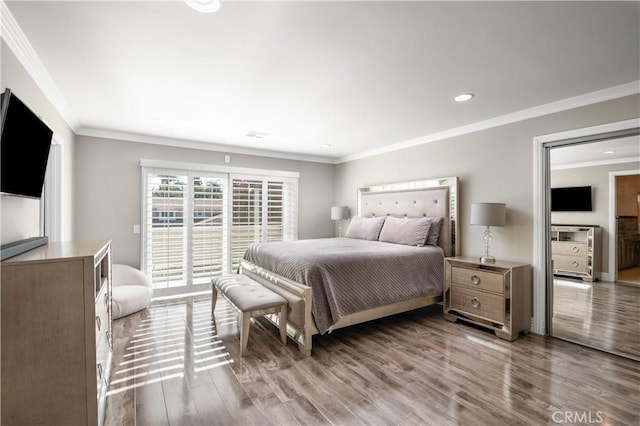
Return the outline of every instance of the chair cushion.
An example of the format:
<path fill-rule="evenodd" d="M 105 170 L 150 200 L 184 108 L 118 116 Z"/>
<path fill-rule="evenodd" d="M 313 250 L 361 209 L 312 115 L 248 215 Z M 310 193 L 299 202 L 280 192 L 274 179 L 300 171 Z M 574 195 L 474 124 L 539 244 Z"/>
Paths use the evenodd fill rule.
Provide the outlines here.
<path fill-rule="evenodd" d="M 126 285 L 138 285 L 152 288 L 152 281 L 142 272 L 140 270 L 128 265 L 122 264 L 112 264 L 112 286 L 115 287 Z"/>
<path fill-rule="evenodd" d="M 153 292 L 152 289 L 145 286 L 137 285 L 122 285 L 112 287 L 112 319 L 117 319 L 131 314 L 146 308 L 149 304 L 151 300 Z"/>

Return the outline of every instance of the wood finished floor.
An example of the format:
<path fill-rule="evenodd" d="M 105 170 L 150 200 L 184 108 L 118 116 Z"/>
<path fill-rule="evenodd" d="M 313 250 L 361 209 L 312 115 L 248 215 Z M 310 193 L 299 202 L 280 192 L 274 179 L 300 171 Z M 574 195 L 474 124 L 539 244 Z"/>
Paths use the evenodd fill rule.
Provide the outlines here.
<path fill-rule="evenodd" d="M 640 285 L 640 266 L 636 267 L 630 268 L 618 271 L 618 281 L 628 284 L 636 285 Z"/>
<path fill-rule="evenodd" d="M 209 297 L 192 297 L 173 301 L 154 302 L 149 309 L 114 322 L 115 347 L 111 383 L 107 399 L 105 425 L 339 425 L 526 425 L 563 423 L 567 417 L 597 420 L 610 425 L 640 425 L 640 363 L 553 338 L 531 334 L 510 342 L 499 339 L 491 332 L 470 325 L 445 321 L 438 305 L 336 331 L 330 335 L 314 337 L 313 356 L 304 358 L 290 340 L 286 347 L 280 344 L 275 327 L 260 320 L 252 321 L 248 353 L 239 359 L 239 330 L 236 315 L 222 298 L 217 302 L 215 322 L 211 318 Z"/>
<path fill-rule="evenodd" d="M 600 281 L 594 283 L 584 282 L 580 280 L 555 277 L 554 282 L 554 313 L 552 322 L 554 336 L 585 345 L 621 355 L 640 361 L 640 286 Z"/>

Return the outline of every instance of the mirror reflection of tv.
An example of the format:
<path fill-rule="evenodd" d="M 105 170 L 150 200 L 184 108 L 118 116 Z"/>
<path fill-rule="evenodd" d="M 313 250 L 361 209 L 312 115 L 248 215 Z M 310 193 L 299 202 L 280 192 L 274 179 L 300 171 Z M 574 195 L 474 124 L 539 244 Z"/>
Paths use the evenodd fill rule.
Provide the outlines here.
<path fill-rule="evenodd" d="M 53 131 L 16 96 L 7 88 L 2 94 L 0 104 L 1 108 L 0 147 L 0 192 L 5 194 L 37 199 L 41 198 Z"/>
<path fill-rule="evenodd" d="M 575 187 L 551 188 L 551 212 L 589 212 L 593 211 L 592 202 L 592 186 L 579 186 Z"/>

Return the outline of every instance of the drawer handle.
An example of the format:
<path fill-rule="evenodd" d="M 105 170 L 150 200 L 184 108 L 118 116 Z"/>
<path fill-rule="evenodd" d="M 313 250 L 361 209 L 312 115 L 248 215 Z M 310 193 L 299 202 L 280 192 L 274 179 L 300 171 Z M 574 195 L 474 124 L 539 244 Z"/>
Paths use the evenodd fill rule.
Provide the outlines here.
<path fill-rule="evenodd" d="M 574 253 L 578 253 L 580 251 L 579 248 L 580 247 L 574 246 L 572 249 L 572 250 Z"/>
<path fill-rule="evenodd" d="M 102 330 L 101 329 L 101 320 L 99 316 L 96 316 L 96 322 L 98 331 Z"/>
<path fill-rule="evenodd" d="M 103 373 L 103 368 L 101 363 L 99 363 L 97 369 L 98 367 L 98 377 L 101 381 Z"/>
<path fill-rule="evenodd" d="M 471 305 L 475 308 L 479 308 L 480 306 L 480 302 L 478 298 L 477 297 L 473 297 L 471 301 Z"/>
<path fill-rule="evenodd" d="M 471 283 L 477 285 L 479 284 L 481 280 L 480 277 L 474 274 L 474 275 L 471 276 Z"/>
<path fill-rule="evenodd" d="M 576 267 L 580 264 L 576 261 L 572 261 L 571 265 L 575 267 Z"/>

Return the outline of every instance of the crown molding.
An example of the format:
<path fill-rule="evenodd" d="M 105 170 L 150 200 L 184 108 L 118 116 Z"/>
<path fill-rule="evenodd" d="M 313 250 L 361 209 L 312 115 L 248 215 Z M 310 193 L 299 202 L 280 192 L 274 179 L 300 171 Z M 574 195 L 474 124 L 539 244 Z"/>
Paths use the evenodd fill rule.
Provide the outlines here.
<path fill-rule="evenodd" d="M 75 115 L 49 73 L 46 69 L 35 51 L 15 19 L 4 1 L 0 1 L 0 36 L 15 55 L 18 60 L 23 66 L 34 81 L 64 120 L 74 132 L 80 128 L 80 124 Z"/>
<path fill-rule="evenodd" d="M 640 93 L 640 80 L 574 97 L 538 106 L 482 121 L 409 140 L 380 148 L 338 158 L 332 158 L 262 150 L 257 150 L 226 145 L 195 141 L 187 141 L 168 138 L 99 129 L 82 128 L 79 122 L 52 78 L 14 18 L 4 1 L 0 0 L 0 35 L 32 78 L 75 134 L 79 135 L 121 139 L 137 142 L 206 150 L 221 151 L 232 153 L 333 164 L 338 164 L 396 151 L 424 144 L 480 131 L 567 110 Z"/>
<path fill-rule="evenodd" d="M 160 136 L 149 135 L 92 128 L 81 128 L 75 134 L 81 136 L 111 139 L 134 142 L 183 148 L 203 150 L 264 157 L 330 164 L 335 164 L 335 159 L 324 157 L 298 154 L 276 151 L 262 150 L 253 148 L 249 148 L 199 141 L 169 138 Z"/>
<path fill-rule="evenodd" d="M 640 80 L 629 83 L 546 104 L 511 113 L 490 119 L 420 137 L 407 141 L 372 150 L 365 151 L 360 153 L 339 158 L 336 164 L 357 160 L 445 139 L 472 133 L 538 117 L 623 97 L 640 93 Z"/>

